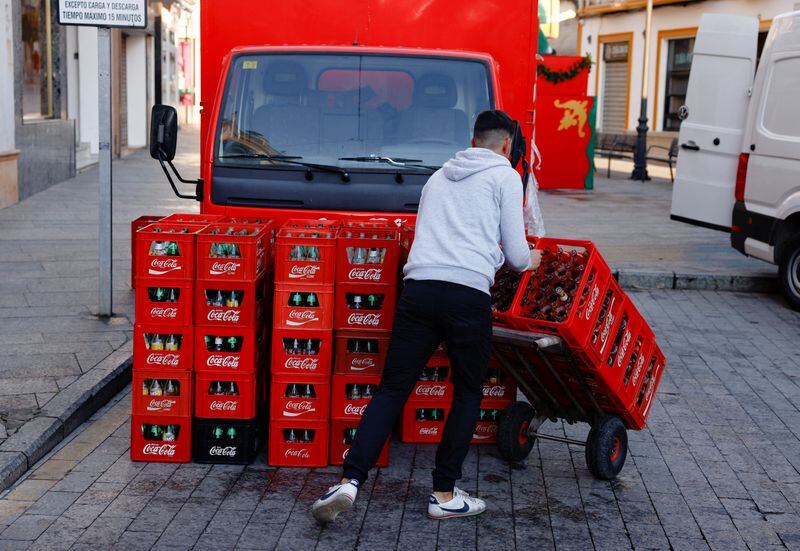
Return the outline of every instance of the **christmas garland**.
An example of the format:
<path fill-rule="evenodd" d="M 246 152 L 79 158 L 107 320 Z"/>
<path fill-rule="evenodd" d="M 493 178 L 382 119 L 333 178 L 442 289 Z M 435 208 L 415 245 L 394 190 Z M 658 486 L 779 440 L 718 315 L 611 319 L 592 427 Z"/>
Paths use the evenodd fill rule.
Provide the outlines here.
<path fill-rule="evenodd" d="M 539 64 L 537 68 L 537 75 L 542 76 L 549 82 L 556 84 L 570 80 L 576 77 L 585 69 L 589 68 L 592 62 L 589 53 L 587 55 L 567 69 L 562 71 L 553 70 L 547 67 L 543 64 Z"/>

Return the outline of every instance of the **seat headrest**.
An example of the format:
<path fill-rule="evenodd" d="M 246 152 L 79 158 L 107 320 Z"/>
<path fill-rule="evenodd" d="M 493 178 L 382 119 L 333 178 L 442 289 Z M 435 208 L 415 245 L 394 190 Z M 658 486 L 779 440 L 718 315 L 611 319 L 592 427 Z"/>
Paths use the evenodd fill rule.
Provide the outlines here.
<path fill-rule="evenodd" d="M 457 93 L 455 83 L 449 75 L 429 73 L 422 76 L 416 80 L 414 91 L 414 105 L 419 107 L 436 108 L 451 108 L 455 106 L 457 102 Z"/>
<path fill-rule="evenodd" d="M 263 81 L 263 88 L 265 93 L 269 95 L 288 96 L 297 96 L 306 94 L 308 91 L 308 78 L 304 69 L 300 64 L 290 61 L 275 61 L 268 66 L 264 74 Z"/>

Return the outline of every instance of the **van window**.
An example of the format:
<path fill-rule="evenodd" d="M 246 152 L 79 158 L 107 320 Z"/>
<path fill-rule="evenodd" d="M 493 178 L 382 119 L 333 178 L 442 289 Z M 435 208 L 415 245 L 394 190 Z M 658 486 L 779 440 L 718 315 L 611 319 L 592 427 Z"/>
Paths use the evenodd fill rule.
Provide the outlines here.
<path fill-rule="evenodd" d="M 796 101 L 800 93 L 800 57 L 783 58 L 774 63 L 769 80 L 768 90 L 765 96 L 762 124 L 763 129 L 775 135 L 795 138 L 800 137 L 800 104 Z"/>
<path fill-rule="evenodd" d="M 351 158 L 377 156 L 413 160 L 417 165 L 440 166 L 457 151 L 469 146 L 472 126 L 477 115 L 493 105 L 486 63 L 472 60 L 401 55 L 342 54 L 309 53 L 283 54 L 265 53 L 240 55 L 233 61 L 225 90 L 216 141 L 216 162 L 228 166 L 268 167 L 283 162 L 274 157 L 349 168 L 380 168 Z"/>

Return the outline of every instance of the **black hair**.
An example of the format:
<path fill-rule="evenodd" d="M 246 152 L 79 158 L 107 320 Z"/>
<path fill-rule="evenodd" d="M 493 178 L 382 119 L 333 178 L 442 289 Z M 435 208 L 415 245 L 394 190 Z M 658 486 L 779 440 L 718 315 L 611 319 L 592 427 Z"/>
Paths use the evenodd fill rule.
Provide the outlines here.
<path fill-rule="evenodd" d="M 515 130 L 515 123 L 508 114 L 501 110 L 487 110 L 480 113 L 477 117 L 474 124 L 473 137 L 477 142 L 492 142 L 496 141 L 497 135 L 497 131 L 507 134 L 509 137 L 513 137 Z"/>

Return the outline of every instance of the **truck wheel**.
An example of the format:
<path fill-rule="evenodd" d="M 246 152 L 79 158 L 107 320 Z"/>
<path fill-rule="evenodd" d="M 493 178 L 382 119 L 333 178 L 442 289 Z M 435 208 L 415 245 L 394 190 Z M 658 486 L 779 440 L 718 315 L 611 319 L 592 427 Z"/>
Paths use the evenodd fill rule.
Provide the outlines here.
<path fill-rule="evenodd" d="M 591 428 L 586 442 L 585 455 L 587 467 L 594 477 L 603 480 L 612 480 L 618 475 L 625 463 L 627 455 L 627 435 L 625 426 L 619 418 L 614 416 L 604 418 Z"/>
<path fill-rule="evenodd" d="M 528 428 L 535 415 L 535 410 L 531 405 L 525 402 L 518 401 L 509 405 L 502 413 L 498 424 L 497 445 L 502 458 L 510 462 L 521 462 L 529 455 L 535 442 L 535 437 L 528 436 Z"/>
<path fill-rule="evenodd" d="M 796 310 L 800 310 L 800 237 L 795 237 L 784 246 L 779 268 L 779 279 L 782 293 L 790 306 Z"/>

